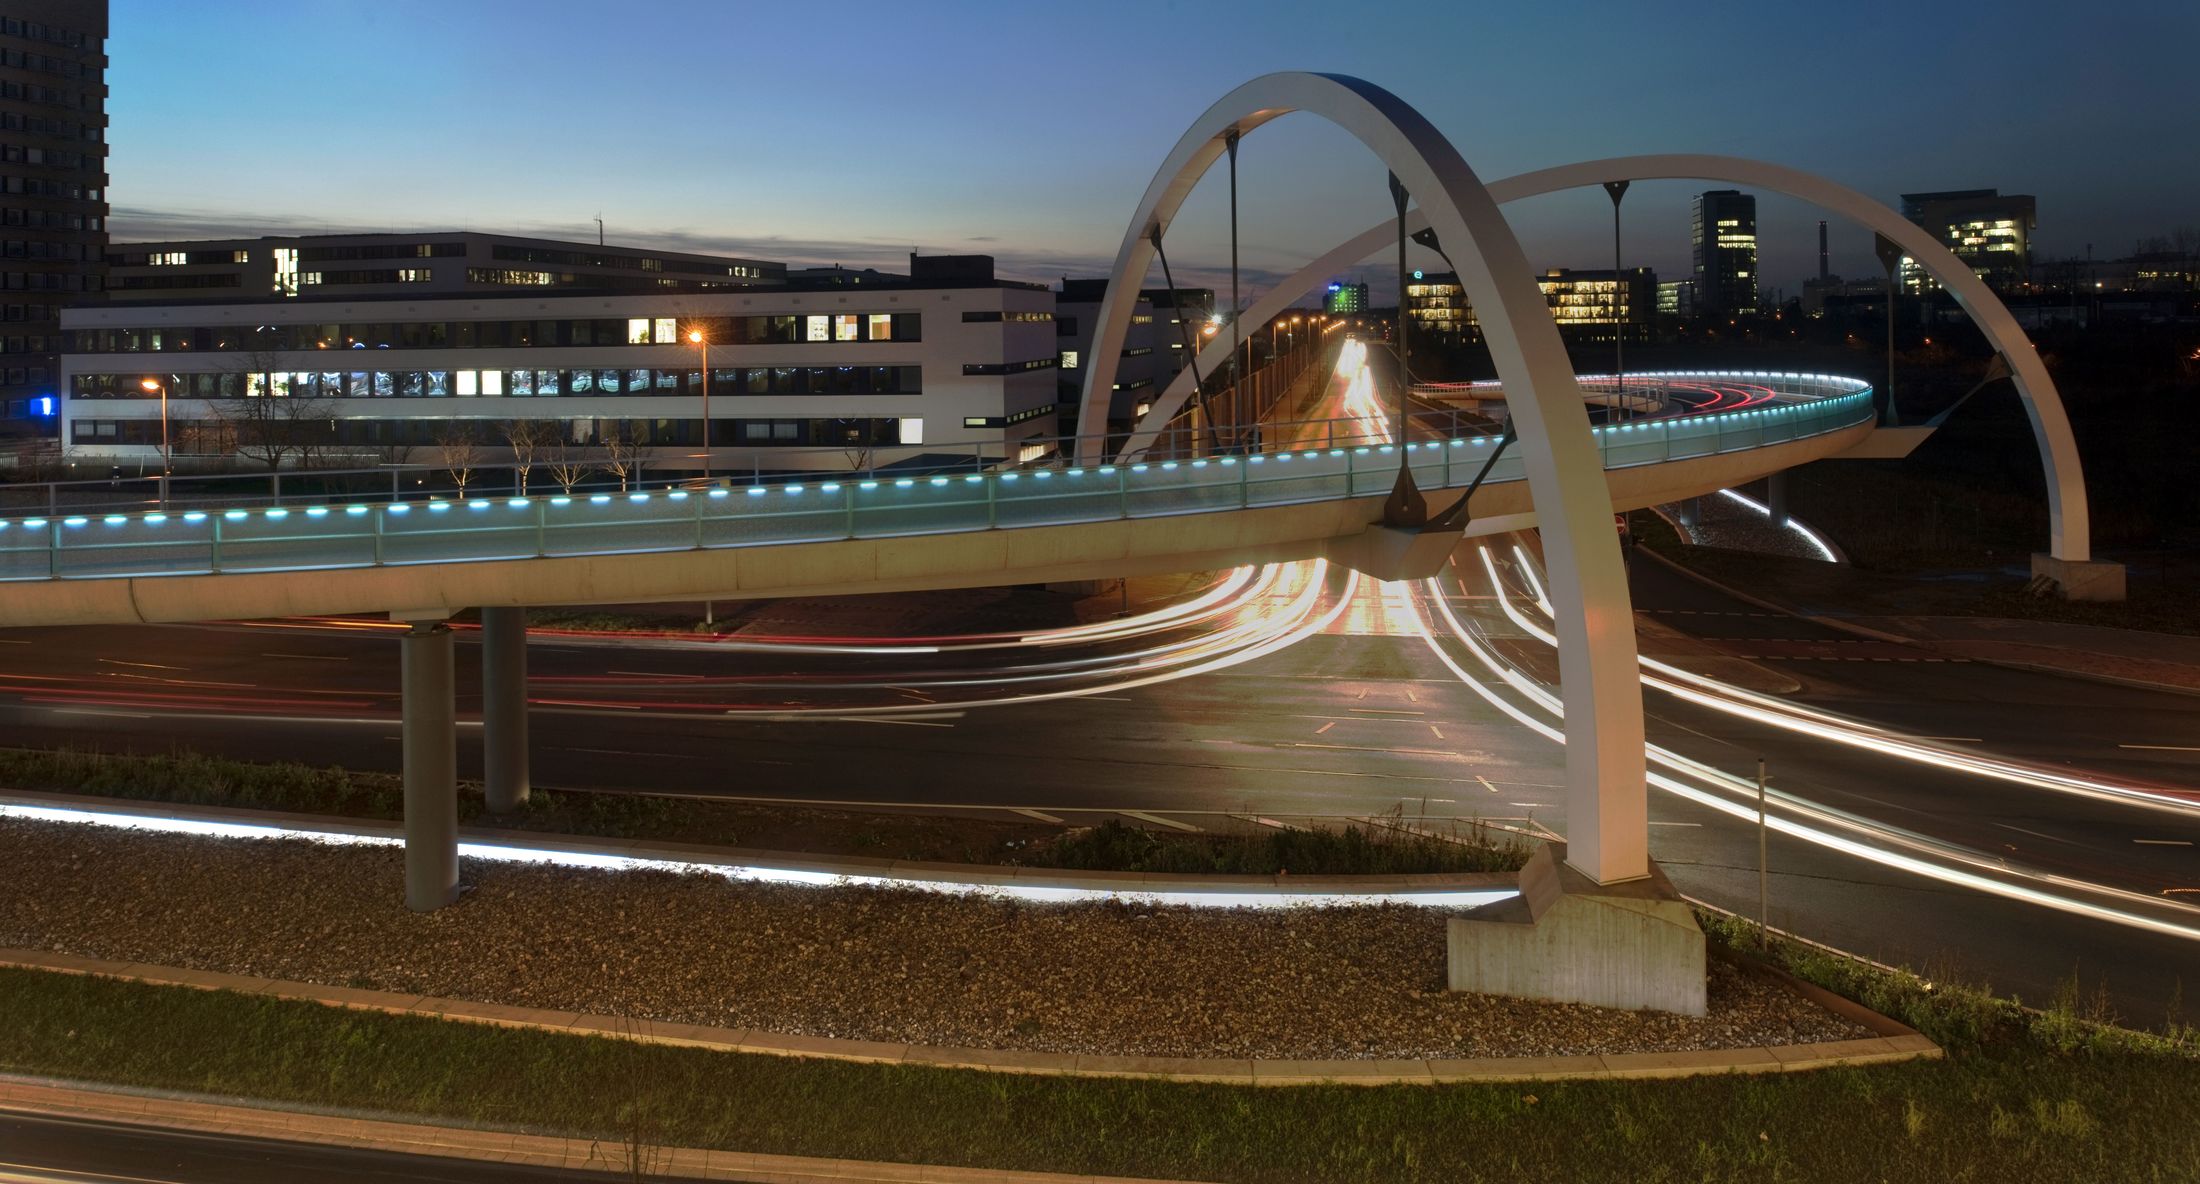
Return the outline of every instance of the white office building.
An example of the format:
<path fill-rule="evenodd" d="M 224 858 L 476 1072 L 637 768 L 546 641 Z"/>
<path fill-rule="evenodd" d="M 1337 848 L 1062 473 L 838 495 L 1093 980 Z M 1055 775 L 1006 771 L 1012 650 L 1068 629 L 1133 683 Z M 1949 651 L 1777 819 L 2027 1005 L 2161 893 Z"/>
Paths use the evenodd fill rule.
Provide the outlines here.
<path fill-rule="evenodd" d="M 707 343 L 710 463 L 714 473 L 913 467 L 952 453 L 1014 463 L 1045 456 L 1055 429 L 1057 350 L 1052 293 L 1043 286 L 994 280 L 988 257 L 913 258 L 911 279 L 897 284 L 825 284 L 663 294 L 501 294 L 116 304 L 65 311 L 68 351 L 62 356 L 61 442 L 70 477 L 160 471 L 166 398 L 166 444 L 177 472 L 278 467 L 354 468 L 396 463 L 435 463 L 437 452 L 471 440 L 489 465 L 509 459 L 513 447 L 640 455 L 653 474 L 701 468 L 705 385 L 699 333 Z"/>

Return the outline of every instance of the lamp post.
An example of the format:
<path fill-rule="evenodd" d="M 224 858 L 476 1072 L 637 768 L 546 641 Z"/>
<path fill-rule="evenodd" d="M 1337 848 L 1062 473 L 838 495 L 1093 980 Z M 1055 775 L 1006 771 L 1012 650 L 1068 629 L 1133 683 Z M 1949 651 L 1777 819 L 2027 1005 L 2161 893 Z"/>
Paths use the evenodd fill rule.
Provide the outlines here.
<path fill-rule="evenodd" d="M 711 474 L 710 410 L 709 403 L 710 381 L 711 376 L 708 361 L 708 337 L 700 328 L 691 326 L 687 335 L 687 341 L 700 347 L 701 363 L 701 415 L 702 475 L 705 485 L 709 482 Z"/>
<path fill-rule="evenodd" d="M 161 407 L 161 450 L 163 465 L 160 484 L 160 500 L 162 508 L 166 507 L 169 480 L 172 473 L 172 453 L 170 442 L 168 398 L 167 384 L 151 378 L 141 380 L 141 388 L 149 393 L 158 393 Z"/>
<path fill-rule="evenodd" d="M 1613 207 L 1614 253 L 1612 318 L 1615 336 L 1615 405 L 1613 411 L 1621 419 L 1631 418 L 1632 414 L 1625 401 L 1625 385 L 1623 353 L 1629 309 L 1622 303 L 1625 281 L 1622 269 L 1620 204 L 1631 183 L 1625 180 L 1604 183 Z"/>

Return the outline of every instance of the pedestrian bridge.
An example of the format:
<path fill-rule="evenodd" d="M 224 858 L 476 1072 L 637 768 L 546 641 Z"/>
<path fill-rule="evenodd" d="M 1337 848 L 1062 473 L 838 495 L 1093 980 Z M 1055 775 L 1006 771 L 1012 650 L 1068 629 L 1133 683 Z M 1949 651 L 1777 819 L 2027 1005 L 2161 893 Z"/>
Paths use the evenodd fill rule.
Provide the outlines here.
<path fill-rule="evenodd" d="M 1325 556 L 1351 561 L 1351 541 L 1371 530 L 1402 461 L 1382 424 L 1364 417 L 1293 427 L 1302 443 L 1167 460 L 904 475 L 824 473 L 743 485 L 318 503 L 231 497 L 121 513 L 58 503 L 51 512 L 0 518 L 0 624 L 19 626 L 202 620 L 310 614 L 377 613 L 436 620 L 463 608 L 864 593 L 1093 579 Z M 1655 376 L 1658 381 L 1750 388 L 1747 407 L 1593 427 L 1614 510 L 1704 494 L 1849 449 L 1874 429 L 1871 387 L 1853 379 L 1793 373 L 1706 372 Z M 1471 504 L 1470 535 L 1534 525 L 1522 451 L 1452 425 L 1453 430 L 1405 444 L 1403 459 L 1436 505 L 1489 469 Z"/>

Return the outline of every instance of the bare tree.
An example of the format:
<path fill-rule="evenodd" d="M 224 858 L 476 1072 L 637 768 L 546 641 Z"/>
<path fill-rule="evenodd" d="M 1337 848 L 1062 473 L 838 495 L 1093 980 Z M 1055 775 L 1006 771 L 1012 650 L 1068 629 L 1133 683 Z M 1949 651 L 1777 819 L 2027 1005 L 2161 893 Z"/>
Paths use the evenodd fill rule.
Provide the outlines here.
<path fill-rule="evenodd" d="M 503 424 L 502 432 L 512 454 L 518 494 L 527 495 L 530 471 L 562 437 L 554 425 L 547 421 L 531 418 L 508 421 Z"/>
<path fill-rule="evenodd" d="M 195 451 L 217 451 L 230 453 L 275 471 L 285 467 L 307 467 L 320 461 L 334 442 L 334 415 L 325 400 L 264 392 L 257 394 L 208 401 L 217 422 L 185 429 L 186 446 Z"/>
<path fill-rule="evenodd" d="M 603 451 L 602 468 L 619 479 L 621 491 L 628 489 L 630 482 L 640 477 L 643 449 L 631 428 L 623 420 L 611 420 L 604 423 L 600 436 Z"/>
<path fill-rule="evenodd" d="M 472 421 L 452 420 L 444 423 L 438 431 L 436 442 L 438 462 L 457 487 L 457 496 L 464 498 L 474 471 L 479 465 L 482 457 L 482 445 L 480 435 Z"/>
<path fill-rule="evenodd" d="M 596 461 L 587 452 L 572 445 L 563 434 L 558 434 L 544 452 L 542 463 L 552 479 L 567 495 L 596 468 Z"/>

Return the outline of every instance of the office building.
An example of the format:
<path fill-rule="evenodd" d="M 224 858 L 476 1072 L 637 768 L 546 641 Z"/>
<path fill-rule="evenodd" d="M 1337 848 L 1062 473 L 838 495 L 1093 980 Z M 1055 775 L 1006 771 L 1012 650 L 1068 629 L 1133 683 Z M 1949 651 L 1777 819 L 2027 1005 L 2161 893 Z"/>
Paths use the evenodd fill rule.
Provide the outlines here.
<path fill-rule="evenodd" d="M 1687 318 L 1697 314 L 1696 283 L 1693 279 L 1660 282 L 1657 286 L 1657 311 L 1660 315 Z"/>
<path fill-rule="evenodd" d="M 1323 311 L 1335 315 L 1355 315 L 1369 311 L 1369 287 L 1365 282 L 1355 283 L 1340 281 L 1333 281 L 1328 284 Z"/>
<path fill-rule="evenodd" d="M 1694 199 L 1692 215 L 1693 275 L 1699 312 L 1722 315 L 1755 313 L 1759 308 L 1755 197 L 1732 189 L 1702 192 Z"/>
<path fill-rule="evenodd" d="M 107 253 L 109 297 L 114 301 L 169 301 L 208 298 L 339 296 L 368 298 L 509 290 L 654 292 L 746 287 L 786 282 L 783 264 L 757 260 L 470 232 L 431 232 L 404 234 L 343 234 L 115 244 Z"/>
<path fill-rule="evenodd" d="M 1411 320 L 1411 330 L 1415 337 L 1447 344 L 1471 343 L 1479 340 L 1479 325 L 1455 272 L 1427 273 L 1415 270 L 1405 289 L 1404 307 Z"/>
<path fill-rule="evenodd" d="M 1043 286 L 995 280 L 987 257 L 914 258 L 907 282 L 855 287 L 830 283 L 675 293 L 465 292 L 367 299 L 311 295 L 159 304 L 134 302 L 68 310 L 62 417 L 64 460 L 80 471 L 158 472 L 162 463 L 162 396 L 176 470 L 305 466 L 351 468 L 401 462 L 432 464 L 457 441 L 479 445 L 484 466 L 510 457 L 516 431 L 539 435 L 538 448 L 573 455 L 641 454 L 659 473 L 699 467 L 704 381 L 693 329 L 708 336 L 711 463 L 717 473 L 918 467 L 957 453 L 967 465 L 973 443 L 999 463 L 1035 460 L 1052 450 L 1058 359 L 1051 292 Z"/>
<path fill-rule="evenodd" d="M 1186 348 L 1187 335 L 1194 351 L 1205 348 L 1213 333 L 1223 331 L 1214 290 L 1202 288 L 1154 288 L 1141 290 L 1141 300 L 1151 304 L 1155 318 L 1153 378 L 1157 388 L 1164 389 L 1190 364 L 1193 356 Z"/>
<path fill-rule="evenodd" d="M 1900 205 L 1903 216 L 1932 233 L 1993 290 L 2000 293 L 2022 292 L 2031 286 L 2031 235 L 2036 226 L 2036 199 L 2029 195 L 2001 195 L 1996 188 L 1904 194 Z M 1905 255 L 1900 264 L 1900 281 L 1905 292 L 1919 294 L 1939 287 L 1924 270 Z"/>
<path fill-rule="evenodd" d="M 1063 430 L 1072 430 L 1108 281 L 1104 279 L 1072 279 L 1065 276 L 1056 295 L 1054 319 L 1060 363 L 1057 402 L 1063 409 Z M 1172 352 L 1160 338 L 1152 295 L 1141 291 L 1132 311 L 1116 374 L 1108 417 L 1121 430 L 1145 413 L 1157 393 L 1157 375 Z M 1173 334 L 1181 332 L 1173 322 L 1167 326 Z M 1195 328 L 1195 332 L 1211 327 L 1203 323 Z"/>
<path fill-rule="evenodd" d="M 1624 331 L 1628 340 L 1645 340 L 1651 335 L 1650 311 L 1657 301 L 1658 284 L 1652 268 L 1632 268 L 1616 274 L 1611 270 L 1551 269 L 1546 271 L 1536 282 L 1559 328 L 1571 341 L 1610 341 Z"/>
<path fill-rule="evenodd" d="M 108 15 L 107 0 L 0 0 L 0 230 L 0 354 L 0 433 L 23 436 L 52 423 L 62 337 L 59 313 L 64 306 L 99 299 L 108 229 L 105 55 Z"/>

